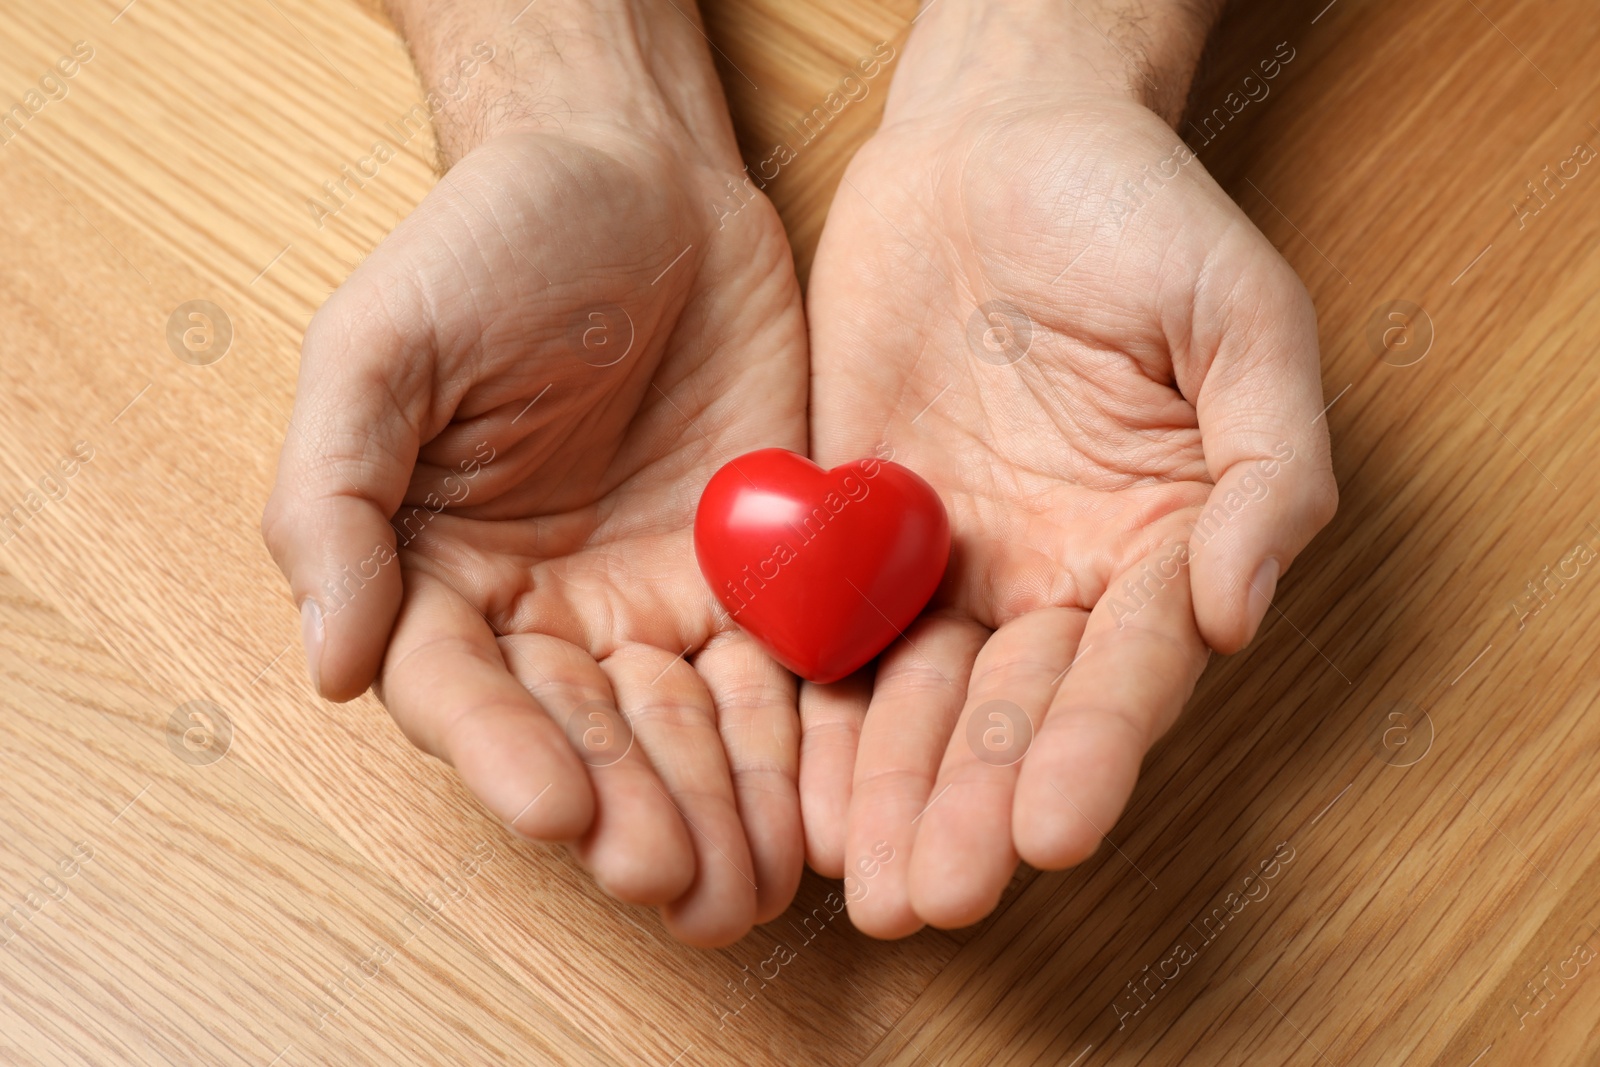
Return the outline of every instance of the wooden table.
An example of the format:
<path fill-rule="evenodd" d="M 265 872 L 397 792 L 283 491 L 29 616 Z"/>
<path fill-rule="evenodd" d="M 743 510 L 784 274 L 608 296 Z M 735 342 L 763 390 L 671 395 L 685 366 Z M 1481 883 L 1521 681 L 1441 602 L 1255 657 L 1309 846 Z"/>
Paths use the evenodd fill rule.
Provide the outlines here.
<path fill-rule="evenodd" d="M 1071 873 L 1020 873 L 998 912 L 978 928 L 879 945 L 836 918 L 799 946 L 795 930 L 831 887 L 810 875 L 791 914 L 723 952 L 692 952 L 669 941 L 653 916 L 609 904 L 560 853 L 511 841 L 439 765 L 412 752 L 374 700 L 324 705 L 305 684 L 295 613 L 255 531 L 292 395 L 299 334 L 320 301 L 431 185 L 430 146 L 415 142 L 320 229 L 305 201 L 419 96 L 402 45 L 359 5 L 305 0 L 45 0 L 0 10 L 0 98 L 18 100 L 52 70 L 74 70 L 0 148 L 0 511 L 22 517 L 0 535 L 0 909 L 0 1063 L 284 1065 L 433 1063 L 758 1064 L 1406 1064 L 1451 1067 L 1600 1063 L 1599 717 L 1600 518 L 1592 460 L 1600 446 L 1600 165 L 1571 163 L 1579 143 L 1600 144 L 1600 24 L 1578 0 L 1252 3 L 1229 16 L 1195 95 L 1189 138 L 1210 168 L 1305 277 L 1317 303 L 1342 512 L 1295 567 L 1253 648 L 1210 667 L 1188 714 L 1156 751 L 1110 845 Z M 754 160 L 878 41 L 901 39 L 914 6 L 903 0 L 749 0 L 707 4 L 745 151 Z M 845 112 L 772 186 L 805 269 L 840 168 L 876 120 L 877 92 Z M 226 357 L 206 366 L 179 361 L 166 340 L 172 312 L 191 299 L 218 304 L 233 328 Z M 1248 74 L 1283 41 L 1295 54 L 1264 100 L 1231 105 Z M 782 937 L 799 951 L 775 979 L 746 984 Z"/>

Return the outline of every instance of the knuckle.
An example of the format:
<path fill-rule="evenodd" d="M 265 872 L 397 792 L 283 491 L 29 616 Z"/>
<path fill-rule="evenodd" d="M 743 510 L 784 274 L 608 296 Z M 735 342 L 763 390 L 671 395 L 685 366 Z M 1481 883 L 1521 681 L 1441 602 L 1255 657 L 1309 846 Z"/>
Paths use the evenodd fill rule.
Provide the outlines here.
<path fill-rule="evenodd" d="M 730 767 L 730 775 L 736 796 L 747 797 L 762 795 L 787 799 L 795 793 L 795 787 L 787 769 L 774 760 L 766 759 L 747 759 L 741 763 Z"/>
<path fill-rule="evenodd" d="M 932 775 L 913 768 L 898 766 L 883 766 L 870 769 L 859 776 L 854 785 L 856 792 L 863 794 L 881 790 L 891 793 L 902 792 L 909 794 L 915 792 L 921 793 L 925 798 L 933 783 Z"/>
<path fill-rule="evenodd" d="M 685 701 L 669 699 L 656 699 L 628 706 L 623 713 L 635 731 L 652 730 L 671 732 L 702 728 L 707 725 L 707 717 L 703 710 Z"/>
<path fill-rule="evenodd" d="M 950 693 L 952 682 L 944 675 L 915 648 L 907 644 L 902 648 L 893 648 L 886 656 L 879 683 L 884 688 L 891 688 L 898 694 L 909 697 L 923 698 Z"/>
<path fill-rule="evenodd" d="M 1335 478 L 1328 472 L 1324 472 L 1314 479 L 1309 489 L 1308 512 L 1315 530 L 1320 530 L 1331 522 L 1337 512 L 1339 501 L 1339 492 Z"/>
<path fill-rule="evenodd" d="M 259 532 L 271 556 L 281 569 L 286 567 L 291 535 L 290 531 L 292 510 L 285 505 L 281 489 L 275 489 L 264 506 L 259 525 Z"/>
<path fill-rule="evenodd" d="M 714 694 L 716 707 L 720 716 L 735 713 L 749 714 L 793 704 L 793 697 L 780 685 L 765 679 L 753 679 L 724 685 Z"/>

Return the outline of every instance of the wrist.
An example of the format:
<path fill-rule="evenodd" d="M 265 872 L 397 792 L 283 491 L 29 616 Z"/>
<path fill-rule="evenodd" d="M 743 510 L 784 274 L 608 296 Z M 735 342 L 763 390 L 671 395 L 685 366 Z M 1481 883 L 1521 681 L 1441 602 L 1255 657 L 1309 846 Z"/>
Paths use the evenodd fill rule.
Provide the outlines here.
<path fill-rule="evenodd" d="M 683 139 L 684 135 L 713 165 L 737 167 L 737 150 L 718 83 L 690 0 L 495 0 L 389 0 L 390 15 L 407 41 L 426 94 L 425 107 L 434 123 L 442 166 L 446 169 L 479 144 L 505 133 L 528 129 L 594 141 Z"/>
<path fill-rule="evenodd" d="M 995 99 L 1060 96 L 1120 98 L 1142 104 L 1173 125 L 1179 122 L 1205 40 L 1223 4 L 1219 0 L 1074 0 L 1064 5 L 1057 0 L 927 0 L 904 49 L 889 106 L 892 111 L 927 114 L 964 103 L 981 104 Z"/>

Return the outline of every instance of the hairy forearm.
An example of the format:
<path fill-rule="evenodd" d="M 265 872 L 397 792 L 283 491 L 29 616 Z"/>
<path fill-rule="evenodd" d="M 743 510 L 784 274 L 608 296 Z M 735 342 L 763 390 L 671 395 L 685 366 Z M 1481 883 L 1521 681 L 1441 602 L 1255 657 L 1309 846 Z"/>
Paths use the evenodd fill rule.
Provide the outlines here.
<path fill-rule="evenodd" d="M 1172 124 L 1178 123 L 1207 36 L 1219 16 L 1225 0 L 929 0 L 918 18 L 901 64 L 905 79 L 925 86 L 944 84 L 957 96 L 980 97 L 1001 84 L 1018 93 L 1097 92 L 1131 95 Z"/>
<path fill-rule="evenodd" d="M 719 87 L 692 0 L 441 0 L 387 0 L 390 16 L 408 43 L 424 87 L 440 106 L 433 110 L 442 161 L 448 167 L 478 144 L 510 129 L 534 129 L 593 137 L 654 130 L 676 123 L 714 154 L 735 151 Z"/>

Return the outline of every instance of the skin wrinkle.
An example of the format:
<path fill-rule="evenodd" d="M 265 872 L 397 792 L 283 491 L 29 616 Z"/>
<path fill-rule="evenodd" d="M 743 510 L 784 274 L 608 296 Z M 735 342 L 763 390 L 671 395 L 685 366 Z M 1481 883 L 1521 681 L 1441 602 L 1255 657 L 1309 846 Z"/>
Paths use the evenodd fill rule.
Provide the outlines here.
<path fill-rule="evenodd" d="M 381 468 L 383 464 L 373 459 L 373 451 L 383 452 L 378 435 L 368 432 L 357 440 L 344 441 L 334 448 L 321 450 L 319 462 L 340 475 L 331 495 L 346 498 L 357 498 L 359 495 L 352 484 L 365 484 L 372 470 Z M 353 460 L 364 469 L 355 472 L 356 478 L 352 479 L 347 472 L 339 469 L 340 464 Z M 403 493 L 399 501 L 383 501 L 392 505 L 391 512 L 396 511 L 405 504 Z M 410 437 L 405 439 L 409 450 L 415 448 L 416 437 L 414 428 Z M 391 462 L 406 458 L 390 451 L 387 456 Z M 392 393 L 392 386 L 386 382 L 382 386 Z"/>
<path fill-rule="evenodd" d="M 627 614 L 626 605 L 621 603 L 631 590 L 632 583 L 621 585 L 598 583 L 603 596 L 595 597 L 592 589 L 585 590 L 584 611 L 568 599 L 566 593 L 555 594 L 540 588 L 537 579 L 542 563 L 526 571 L 526 586 L 508 597 L 503 616 L 506 632 L 550 632 L 549 619 L 554 609 L 539 610 L 548 600 L 566 609 L 566 613 L 579 620 L 577 624 L 585 634 L 584 640 L 575 642 L 598 657 L 609 655 L 629 644 L 650 645 L 649 640 L 625 637 L 602 641 L 597 635 L 622 633 L 620 618 Z M 694 645 L 689 654 L 693 654 L 713 630 L 710 606 L 702 601 L 689 631 L 679 629 L 665 637 L 661 644 L 676 644 L 678 651 L 688 644 Z M 654 631 L 660 622 L 662 604 L 680 602 L 677 596 L 662 596 L 655 599 L 649 629 Z M 604 610 L 598 623 L 585 618 L 585 609 L 592 612 L 597 605 Z M 654 558 L 664 558 L 660 552 Z"/>
<path fill-rule="evenodd" d="M 1127 480 L 1120 483 L 1109 477 L 1104 484 L 1111 491 L 1143 484 L 1163 484 L 1192 480 L 1192 472 L 1174 468 L 1171 459 L 1177 455 L 1192 454 L 1198 459 L 1203 456 L 1195 412 L 1183 403 L 1185 418 L 1182 423 L 1165 421 L 1158 416 L 1155 403 L 1126 396 L 1111 396 L 1105 388 L 1082 388 L 1077 391 L 1080 406 L 1091 408 L 1099 416 L 1092 429 L 1083 424 L 1086 420 L 1074 418 L 1090 448 L 1083 453 L 1086 459 L 1108 475 L 1122 474 Z M 1169 387 L 1158 386 L 1168 407 L 1177 407 L 1169 401 L 1182 402 Z M 1142 424 L 1138 415 L 1128 413 L 1148 410 L 1150 418 Z M 1119 426 L 1130 432 L 1116 433 Z"/>
<path fill-rule="evenodd" d="M 686 417 L 675 400 L 669 402 L 652 391 L 628 428 L 630 433 L 639 433 L 661 442 L 649 458 L 630 456 L 627 464 L 635 470 L 629 481 L 653 477 L 670 481 L 679 479 L 684 467 L 692 470 L 706 465 L 709 457 L 718 467 L 726 459 L 731 459 L 709 444 L 703 435 L 712 431 L 725 432 L 726 427 L 714 426 L 709 428 L 701 421 L 705 413 L 703 409 Z M 655 508 L 650 511 L 652 518 L 640 513 L 633 525 L 620 532 L 628 534 L 659 529 L 661 509 Z M 653 422 L 672 428 L 672 436 L 649 432 L 648 428 Z M 614 499 L 628 488 L 625 482 L 608 495 L 608 499 Z"/>
<path fill-rule="evenodd" d="M 433 651 L 441 647 L 455 649 L 473 659 L 485 661 L 486 657 L 474 643 L 457 634 L 442 634 L 422 642 L 407 650 L 391 667 L 389 673 L 398 673 L 399 669 L 421 654 Z"/>
<path fill-rule="evenodd" d="M 789 688 L 770 680 L 771 674 L 757 657 L 748 655 L 752 640 L 735 628 L 712 635 L 699 650 L 696 657 L 730 647 L 741 654 L 742 662 L 736 665 L 744 680 L 719 686 L 719 706 L 727 706 L 744 710 L 759 710 L 781 702 Z M 751 668 L 759 668 L 762 676 L 756 677 L 751 674 Z"/>
<path fill-rule="evenodd" d="M 1061 367 L 1059 373 L 1071 376 L 1088 388 L 1073 389 L 1070 385 L 1050 385 L 1052 404 L 1032 384 L 1035 378 L 1047 381 L 1047 372 L 1042 370 L 1036 375 L 1023 375 L 1022 380 L 1072 449 L 1070 458 L 1081 462 L 1064 476 L 1069 482 L 1104 491 L 1114 491 L 1147 482 L 1163 483 L 1187 479 L 1117 464 L 1128 456 L 1128 446 L 1124 441 L 1110 447 L 1110 455 L 1100 455 L 1094 447 L 1087 450 L 1078 442 L 1090 443 L 1102 440 L 1127 424 L 1126 409 L 1132 405 L 1125 399 L 1106 398 L 1102 387 L 1092 378 L 1084 376 L 1075 366 Z M 1082 405 L 1089 405 L 1104 418 L 1092 428 L 1074 410 Z M 1169 426 L 1162 437 L 1190 431 L 1198 438 L 1197 426 Z M 1108 478 L 1098 483 L 1085 478 L 1091 465 Z M 1043 479 L 1063 478 L 1060 472 L 1035 469 L 1031 472 Z M 1140 444 L 1148 446 L 1156 443 L 1141 435 Z M 1067 420 L 1065 427 L 1060 420 Z"/>
<path fill-rule="evenodd" d="M 492 703 L 479 705 L 457 704 L 455 712 L 441 724 L 432 724 L 432 729 L 438 730 L 431 746 L 422 744 L 408 730 L 403 730 L 412 743 L 437 753 L 438 758 L 454 765 L 461 750 L 459 739 L 463 727 L 470 723 L 479 723 L 498 714 L 516 718 L 526 714 L 526 709 L 507 704 Z"/>
<path fill-rule="evenodd" d="M 1048 596 L 1030 600 L 1025 593 L 1012 594 L 1034 610 L 1048 606 L 1089 607 L 1098 602 L 1112 578 L 1156 548 L 1161 535 L 1151 529 L 1167 521 L 1180 522 L 1183 514 L 1200 506 L 1197 500 L 1192 503 L 1178 503 L 1171 506 L 1151 505 L 1141 525 L 1146 535 L 1123 546 L 1115 555 L 1099 559 L 1088 573 L 1092 580 L 1079 581 L 1083 572 L 1064 566 L 1058 556 L 1034 552 L 1039 564 L 1030 565 L 1015 557 L 994 563 L 988 570 L 995 582 L 1002 580 L 1009 586 L 1018 580 L 1015 575 L 1018 570 L 1038 570 L 1050 576 Z M 983 513 L 977 521 L 992 526 L 998 521 L 1016 520 L 1016 496 L 969 494 L 955 502 L 975 506 Z M 1068 546 L 1075 540 L 1064 527 L 1048 524 L 1055 532 L 1047 541 L 1058 546 Z M 1014 618 L 1002 612 L 986 623 L 997 625 Z M 1044 514 L 1030 514 L 1024 523 L 1037 524 L 1046 520 Z M 1041 537 L 1034 536 L 1012 538 L 1019 543 L 1040 543 Z M 991 595 L 1000 592 L 1003 587 L 990 583 Z M 963 595 L 958 602 L 974 610 Z"/>
<path fill-rule="evenodd" d="M 389 271 L 382 280 L 388 284 L 376 286 L 376 302 L 383 310 L 395 337 L 403 342 L 417 331 L 401 328 L 394 308 L 421 309 L 422 313 L 416 315 L 423 323 L 438 324 L 441 309 L 434 299 L 430 286 L 418 284 L 417 276 Z M 434 399 L 425 423 L 412 425 L 420 441 L 427 441 L 448 424 L 458 398 L 452 395 L 440 395 L 439 388 L 448 382 L 437 374 L 439 368 L 430 360 L 406 357 L 400 365 L 406 368 L 433 366 L 432 390 L 413 389 L 418 395 L 426 393 Z M 449 257 L 456 278 L 472 277 L 442 221 L 429 219 L 419 228 L 424 232 L 415 236 L 407 233 L 407 238 L 428 243 L 436 253 L 441 252 Z M 399 346 L 409 350 L 407 356 L 417 349 L 445 350 L 450 344 L 450 339 L 440 335 L 435 324 L 430 336 Z M 469 209 L 458 192 L 453 209 L 461 220 Z M 474 315 L 473 323 L 481 326 L 481 317 Z M 471 251 L 481 254 L 481 250 L 475 247 Z"/>
<path fill-rule="evenodd" d="M 1071 182 L 1072 190 L 1062 192 L 1063 199 L 1069 204 L 1074 205 L 1071 209 L 1074 213 L 1073 218 L 1078 218 L 1076 212 L 1083 210 L 1081 206 L 1083 180 Z M 969 233 L 973 232 L 974 223 L 972 219 L 970 210 L 965 210 L 960 221 Z M 1151 360 L 1140 360 L 1140 367 L 1148 374 L 1146 366 Z M 1059 260 L 1059 256 L 1048 256 L 1043 257 L 1046 261 Z M 1079 334 L 1081 340 L 1090 341 L 1086 336 Z M 986 231 L 991 228 L 986 223 L 982 228 Z M 1040 316 L 1047 318 L 1055 318 L 1052 316 Z"/>
<path fill-rule="evenodd" d="M 924 789 L 931 787 L 936 775 L 918 769 L 895 767 L 884 767 L 854 780 L 853 786 L 856 793 L 867 794 L 872 787 L 879 787 L 901 781 L 907 781 Z"/>
<path fill-rule="evenodd" d="M 696 327 L 692 336 L 682 339 L 675 350 L 684 353 L 680 358 L 672 360 L 674 371 L 658 382 L 661 392 L 653 394 L 651 406 L 671 411 L 685 422 L 685 432 L 692 432 L 692 426 L 711 413 L 719 398 L 720 390 L 695 388 L 707 373 L 715 373 L 715 369 L 709 366 L 710 354 L 719 346 L 706 338 L 706 316 L 702 307 L 695 305 L 685 308 L 683 317 L 692 319 Z M 740 374 L 759 373 L 760 367 L 752 365 L 741 369 Z M 691 439 L 702 445 L 706 438 L 695 432 Z M 687 404 L 679 397 L 686 389 L 692 393 Z"/>
<path fill-rule="evenodd" d="M 653 465 L 640 461 L 627 450 L 628 437 L 624 435 L 619 437 L 604 471 L 600 484 L 611 487 L 596 504 L 604 515 L 595 528 L 596 533 L 605 526 L 616 506 L 617 497 L 629 484 L 648 472 Z M 548 472 L 548 479 L 554 484 L 564 484 L 565 477 L 575 470 L 582 457 L 572 454 L 560 472 Z M 626 406 L 627 398 L 620 390 L 603 397 L 604 411 L 608 413 L 618 406 Z M 633 433 L 643 422 L 643 415 L 650 398 L 648 393 L 627 425 L 627 433 Z M 681 450 L 681 444 L 670 446 L 663 444 L 663 449 L 668 449 L 668 454 L 675 454 Z M 583 421 L 584 412 L 575 411 L 571 417 L 574 424 Z M 552 440 L 550 448 L 558 448 L 558 442 Z M 546 464 L 540 463 L 541 472 L 545 472 Z M 666 358 L 665 352 L 658 360 Z"/>
<path fill-rule="evenodd" d="M 413 485 L 423 481 L 435 483 L 447 475 L 456 474 L 459 466 L 475 458 L 478 446 L 486 444 L 495 450 L 495 459 L 480 471 L 477 477 L 493 480 L 502 465 L 516 467 L 518 463 L 510 462 L 525 445 L 538 445 L 531 438 L 544 429 L 547 417 L 536 409 L 526 409 L 527 401 L 519 395 L 464 417 L 460 412 L 447 428 L 420 449 Z M 469 515 L 473 504 L 465 502 L 451 505 L 458 514 Z M 511 421 L 524 411 L 525 415 L 517 422 Z M 474 479 L 475 486 L 484 484 Z"/>
<path fill-rule="evenodd" d="M 1054 559 L 1041 553 L 1034 556 L 1040 563 L 1025 573 L 1038 576 L 1032 581 L 1013 575 L 1005 590 L 992 589 L 988 599 L 997 605 L 991 613 L 974 612 L 974 617 L 987 626 L 996 630 L 1017 619 L 1037 611 L 1060 608 L 1078 610 L 1083 591 L 1092 587 L 1087 583 L 1081 583 Z"/>
<path fill-rule="evenodd" d="M 538 678 L 537 682 L 525 686 L 535 697 L 546 710 L 553 712 L 559 707 L 567 712 L 588 700 L 599 699 L 614 703 L 614 697 L 608 680 L 601 674 L 598 680 L 582 667 L 589 657 L 569 642 L 545 635 L 534 636 L 532 642 L 524 639 L 533 635 L 509 635 L 497 639 L 497 644 L 510 667 L 513 659 L 529 667 Z M 538 670 L 527 655 L 529 644 L 554 652 L 545 660 L 549 671 Z"/>
<path fill-rule="evenodd" d="M 399 383 L 388 375 L 376 373 L 376 368 L 368 366 L 363 382 L 364 386 L 382 388 L 394 409 L 402 414 L 412 445 L 423 439 L 423 418 L 431 425 L 436 417 L 431 407 L 420 413 L 414 410 L 415 405 L 402 402 L 402 394 L 421 396 L 427 391 L 419 386 L 424 361 L 413 358 L 418 346 L 409 341 L 409 331 L 403 330 L 390 304 L 381 299 L 373 311 L 382 311 L 383 321 L 381 327 L 399 354 L 398 366 L 404 368 L 405 380 Z M 347 352 L 359 349 L 361 339 L 354 329 L 347 328 L 338 344 L 330 346 L 335 350 L 342 349 Z M 368 444 L 373 443 L 376 435 L 368 433 L 363 439 Z M 373 345 L 380 350 L 383 345 Z"/>
<path fill-rule="evenodd" d="M 1030 647 L 1027 654 L 1017 655 L 1000 663 L 990 665 L 989 684 L 997 691 L 1006 691 L 1012 687 L 1014 675 L 1016 683 L 1025 683 L 1030 674 L 1055 676 L 1058 672 L 1058 660 L 1054 646 L 1045 648 L 1036 645 Z M 1070 616 L 1069 625 L 1078 630 L 1081 637 L 1081 627 L 1087 623 L 1089 610 L 1077 607 L 1044 608 L 1039 611 L 1053 611 L 1065 613 Z M 1036 649 L 1047 654 L 1032 655 Z"/>
<path fill-rule="evenodd" d="M 581 113 L 586 122 L 607 125 L 618 111 L 627 117 L 619 126 L 626 129 L 675 127 L 677 132 L 707 142 L 713 130 L 719 139 L 730 130 L 714 120 L 709 124 L 696 113 L 704 111 L 700 82 L 682 77 L 682 67 L 701 58 L 674 47 L 671 34 L 658 40 L 638 9 L 628 6 L 610 22 L 612 33 L 604 36 L 566 27 L 563 41 L 548 18 L 530 11 L 532 18 L 542 18 L 544 48 L 526 64 L 518 46 L 531 43 L 521 38 L 507 51 L 512 69 L 502 81 L 504 89 L 485 106 L 487 116 L 476 140 L 483 140 L 494 132 L 521 127 L 541 129 L 554 125 L 556 134 L 569 135 L 578 130 L 580 113 L 567 97 L 549 89 L 556 79 L 550 68 L 557 66 L 570 70 L 595 64 L 592 55 L 603 55 L 607 64 L 618 63 L 645 76 L 650 91 L 634 91 L 611 109 L 591 109 Z M 580 55 L 568 56 L 563 49 L 581 44 Z M 544 86 L 533 92 L 529 86 L 542 79 Z M 725 169 L 736 170 L 729 159 L 722 159 Z M 540 79 L 523 72 L 531 69 Z M 564 112 L 565 122 L 555 112 Z"/>
<path fill-rule="evenodd" d="M 533 471 L 540 471 L 539 482 L 559 486 L 563 479 L 571 474 L 578 460 L 575 456 L 563 459 L 555 449 L 553 438 L 558 437 L 563 427 L 544 427 L 550 433 L 541 441 L 532 434 L 514 444 L 499 443 L 493 462 L 481 468 L 475 485 L 481 490 L 465 499 L 462 506 L 451 507 L 452 514 L 471 519 L 501 519 L 515 516 L 530 507 L 543 507 L 548 501 L 548 495 L 530 492 L 530 476 Z M 569 414 L 566 420 L 568 427 L 573 421 Z"/>
<path fill-rule="evenodd" d="M 758 759 L 730 771 L 735 788 L 736 799 L 751 794 L 772 798 L 785 798 L 793 793 L 789 769 L 775 759 Z"/>
<path fill-rule="evenodd" d="M 1071 212 L 1070 221 L 1076 224 L 1082 211 L 1088 207 L 1092 181 L 1076 177 L 1083 165 L 1082 161 L 1070 162 L 1059 154 L 1041 150 L 1028 160 L 1041 169 L 1032 181 L 1025 183 L 1029 195 L 1016 197 L 1032 206 L 1039 190 L 1059 190 L 1049 206 L 1058 210 L 1064 206 Z M 970 146 L 963 162 L 962 185 L 956 198 L 962 206 L 968 241 L 979 248 L 979 235 L 973 232 L 971 222 L 972 204 L 987 210 L 991 208 L 994 195 L 992 188 L 985 190 L 975 199 L 967 196 L 966 179 L 973 155 L 990 140 L 1001 142 L 1000 151 L 1010 147 L 1017 133 L 1026 133 L 1026 123 L 1041 116 L 1054 117 L 1055 107 L 1051 101 L 1037 106 L 1020 107 L 1013 105 L 994 121 L 1006 123 L 1006 130 L 988 130 Z M 999 243 L 1002 247 L 1017 236 L 1039 236 L 1030 231 L 1008 233 L 1006 242 Z M 1104 121 L 1097 121 L 1089 130 L 1098 131 L 1105 128 Z M 1098 160 L 1090 160 L 1091 174 L 1098 169 Z M 1069 232 L 1075 229 L 1075 225 L 1068 225 Z M 1058 129 L 1065 126 L 1057 121 Z"/>
<path fill-rule="evenodd" d="M 313 469 L 338 475 L 330 494 L 341 497 L 356 495 L 349 483 L 365 476 L 364 472 L 382 464 L 373 458 L 373 453 L 380 450 L 378 436 L 370 432 L 340 434 L 340 427 L 324 423 L 308 429 L 302 426 L 301 430 L 311 447 Z M 352 473 L 345 468 L 345 464 L 354 464 L 358 469 Z M 351 473 L 357 475 L 356 479 L 349 478 Z"/>
<path fill-rule="evenodd" d="M 1005 557 L 990 559 L 982 568 L 983 597 L 974 597 L 964 588 L 958 590 L 954 603 L 970 613 L 983 625 L 996 629 L 1015 616 L 1041 607 L 1069 607 L 1084 604 L 1085 585 L 1071 568 L 1062 564 L 1058 558 L 1062 553 L 1046 553 L 1032 546 L 1042 539 L 1032 536 L 1028 538 L 1016 537 Z M 1057 547 L 1067 541 L 1059 528 L 1040 515 L 1029 515 L 1021 519 L 1005 512 L 1005 506 L 992 498 L 971 498 L 967 510 L 975 510 L 973 503 L 989 504 L 987 522 L 998 526 L 994 513 L 998 512 L 1024 527 L 1047 526 L 1055 532 L 1049 540 Z M 996 601 L 1002 602 L 992 611 L 986 606 Z"/>
<path fill-rule="evenodd" d="M 1232 219 L 1225 227 L 1218 240 L 1211 242 L 1199 265 L 1194 284 L 1190 287 L 1192 294 L 1187 304 L 1191 322 L 1203 321 L 1198 314 L 1198 306 L 1215 298 L 1214 314 L 1223 315 L 1240 282 L 1237 276 L 1227 288 L 1227 295 L 1217 298 L 1210 297 L 1217 284 L 1227 284 L 1219 278 L 1223 250 L 1249 225 L 1248 220 Z M 1182 393 L 1199 411 L 1206 398 L 1204 385 L 1210 381 L 1210 370 L 1220 352 L 1221 337 L 1210 343 L 1198 345 L 1187 343 L 1180 350 L 1174 349 L 1173 360 Z M 1191 331 L 1186 335 L 1190 342 L 1198 340 Z M 1185 377 L 1191 380 L 1187 387 L 1182 384 Z M 1198 391 L 1193 387 L 1197 382 L 1202 386 Z"/>
<path fill-rule="evenodd" d="M 916 413 L 910 411 L 911 404 L 918 404 L 921 399 L 920 395 L 908 405 L 907 400 L 912 391 L 911 376 L 900 381 L 893 400 L 887 407 L 883 424 L 877 436 L 887 442 L 889 425 L 895 414 L 906 413 L 908 418 L 916 418 Z M 929 346 L 925 341 L 919 348 L 913 358 L 913 367 L 921 369 L 926 364 L 932 354 Z"/>
<path fill-rule="evenodd" d="M 703 712 L 692 705 L 687 698 L 677 700 L 664 698 L 629 705 L 625 713 L 625 718 L 636 735 L 642 729 L 658 729 L 676 731 L 713 725 Z M 602 668 L 642 646 L 627 643 L 598 661 Z M 676 789 L 669 787 L 667 791 L 680 800 L 685 796 L 695 796 L 702 799 L 712 799 L 714 794 L 704 793 L 691 789 Z"/>
<path fill-rule="evenodd" d="M 1041 397 L 1035 383 L 1043 374 L 1019 376 L 1063 443 L 1069 446 L 1066 454 L 1054 460 L 1062 467 L 1058 475 L 1064 480 L 1093 489 L 1100 488 L 1085 477 L 1090 466 L 1101 466 L 1097 460 L 1083 452 L 1076 444 L 1077 440 L 1088 436 L 1080 425 L 1072 403 L 1063 404 L 1058 408 Z M 1042 477 L 1048 477 L 1048 473 L 1035 469 L 1031 472 Z M 1059 390 L 1052 390 L 1059 398 Z"/>
<path fill-rule="evenodd" d="M 1168 373 L 1162 376 L 1162 384 L 1170 389 L 1195 412 L 1198 426 L 1198 399 L 1182 384 L 1186 367 L 1191 365 L 1199 290 L 1204 284 L 1211 261 L 1207 256 L 1198 268 L 1194 287 L 1179 287 L 1180 297 L 1164 299 L 1165 309 L 1159 325 L 1166 340 L 1169 360 Z M 1167 264 L 1173 260 L 1177 241 L 1175 236 L 1160 249 L 1157 269 L 1159 290 L 1164 293 L 1172 288 L 1167 282 Z"/>
<path fill-rule="evenodd" d="M 467 344 L 466 357 L 458 364 L 448 364 L 455 372 L 436 382 L 435 396 L 439 398 L 440 403 L 456 411 L 467 390 L 458 384 L 469 381 L 480 373 L 486 361 L 482 337 L 489 323 L 481 298 L 475 287 L 469 287 L 470 321 L 477 327 L 468 335 L 473 339 Z M 488 272 L 481 247 L 472 249 L 479 260 L 478 271 L 469 270 L 462 259 L 462 253 L 455 249 L 452 242 L 442 242 L 446 252 L 454 260 L 457 274 L 462 278 L 481 277 Z M 430 305 L 430 318 L 435 322 L 440 321 L 440 308 L 425 294 L 421 299 Z M 435 349 L 441 351 L 459 347 L 445 338 L 435 336 Z M 455 389 L 446 389 L 453 384 Z"/>

